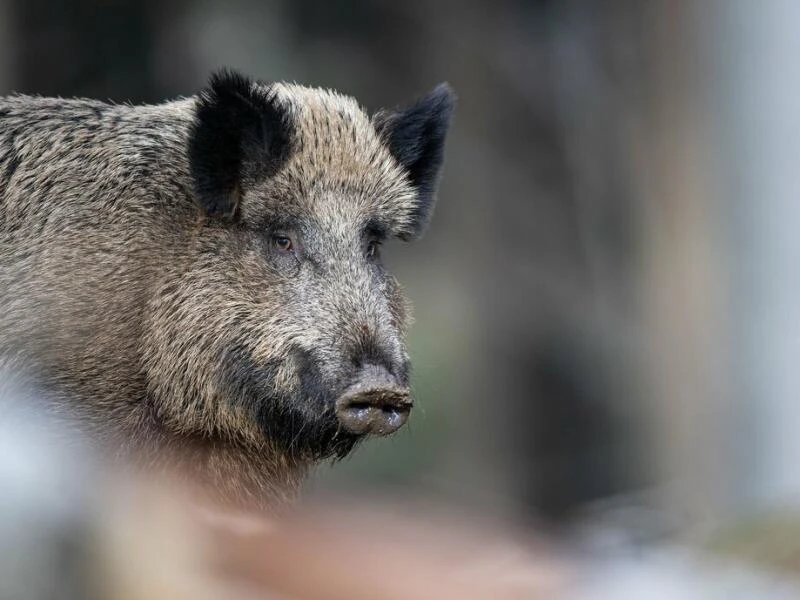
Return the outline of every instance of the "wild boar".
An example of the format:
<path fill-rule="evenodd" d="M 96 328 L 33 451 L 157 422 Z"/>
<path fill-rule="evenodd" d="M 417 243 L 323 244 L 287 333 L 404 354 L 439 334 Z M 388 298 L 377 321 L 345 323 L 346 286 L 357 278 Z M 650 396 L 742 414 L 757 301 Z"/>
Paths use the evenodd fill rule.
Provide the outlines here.
<path fill-rule="evenodd" d="M 331 91 L 281 83 L 261 84 L 230 70 L 213 75 L 206 89 L 192 97 L 150 106 L 119 105 L 84 99 L 60 99 L 14 95 L 0 100 L 0 366 L 24 368 L 47 393 L 53 412 L 75 419 L 98 442 L 121 456 L 136 452 L 154 462 L 176 450 L 199 478 L 213 482 L 222 497 L 270 503 L 292 496 L 310 465 L 326 458 L 345 456 L 365 435 L 389 435 L 405 422 L 411 409 L 407 347 L 408 305 L 397 282 L 381 264 L 380 243 L 389 238 L 412 240 L 422 235 L 433 208 L 455 94 L 443 83 L 408 108 L 369 115 L 353 99 Z"/>

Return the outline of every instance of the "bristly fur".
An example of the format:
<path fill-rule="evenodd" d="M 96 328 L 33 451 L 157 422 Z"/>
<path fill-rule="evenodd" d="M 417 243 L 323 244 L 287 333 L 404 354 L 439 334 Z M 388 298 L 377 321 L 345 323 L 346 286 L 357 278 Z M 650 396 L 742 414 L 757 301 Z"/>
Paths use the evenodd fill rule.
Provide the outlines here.
<path fill-rule="evenodd" d="M 445 139 L 455 104 L 455 94 L 447 83 L 443 83 L 410 107 L 402 110 L 378 113 L 375 118 L 375 126 L 386 141 L 390 151 L 402 166 L 408 170 L 410 180 L 417 192 L 417 203 L 414 213 L 414 225 L 411 237 L 419 237 L 429 222 L 434 202 L 434 196 L 443 159 Z"/>
<path fill-rule="evenodd" d="M 373 237 L 416 238 L 429 217 L 453 98 L 449 88 L 438 88 L 409 109 L 372 120 L 353 99 L 330 91 L 280 83 L 260 84 L 233 72 L 221 72 L 197 97 L 151 106 L 114 105 L 92 100 L 14 96 L 0 99 L 0 353 L 0 365 L 19 365 L 36 374 L 56 410 L 78 417 L 89 434 L 119 454 L 141 453 L 156 461 L 177 450 L 200 476 L 211 480 L 222 496 L 267 504 L 291 497 L 309 467 L 321 459 L 343 457 L 360 439 L 340 430 L 332 406 L 365 364 L 379 364 L 405 387 L 410 363 L 405 345 L 410 310 L 397 281 L 366 250 Z M 292 239 L 291 251 L 278 251 L 275 236 Z"/>

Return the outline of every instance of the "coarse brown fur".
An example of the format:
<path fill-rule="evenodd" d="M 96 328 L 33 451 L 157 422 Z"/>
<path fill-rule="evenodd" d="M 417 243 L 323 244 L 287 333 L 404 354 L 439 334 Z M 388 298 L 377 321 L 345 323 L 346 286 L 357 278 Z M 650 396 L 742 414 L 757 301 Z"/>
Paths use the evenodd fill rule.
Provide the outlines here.
<path fill-rule="evenodd" d="M 95 101 L 12 96 L 0 101 L 0 365 L 27 369 L 47 391 L 55 410 L 76 418 L 93 437 L 124 456 L 135 450 L 154 459 L 175 449 L 201 478 L 213 480 L 221 496 L 269 503 L 292 495 L 310 465 L 325 457 L 346 455 L 359 439 L 337 426 L 332 405 L 362 363 L 379 363 L 406 386 L 409 362 L 404 343 L 408 308 L 397 283 L 376 260 L 377 245 L 385 237 L 413 238 L 420 234 L 430 214 L 453 97 L 448 88 L 440 87 L 407 110 L 368 116 L 353 99 L 332 92 L 293 85 L 255 83 L 235 73 L 222 73 L 198 96 L 153 106 L 116 105 Z"/>

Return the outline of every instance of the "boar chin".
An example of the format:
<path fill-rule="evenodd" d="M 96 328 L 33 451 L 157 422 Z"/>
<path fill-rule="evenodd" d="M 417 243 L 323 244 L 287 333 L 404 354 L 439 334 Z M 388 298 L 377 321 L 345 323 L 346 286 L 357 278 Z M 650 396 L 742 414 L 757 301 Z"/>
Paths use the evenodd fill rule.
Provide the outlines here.
<path fill-rule="evenodd" d="M 289 353 L 289 360 L 284 359 L 262 363 L 256 361 L 248 350 L 242 347 L 233 347 L 226 352 L 222 362 L 222 375 L 229 402 L 242 408 L 256 424 L 268 442 L 294 459 L 314 461 L 329 458 L 343 458 L 352 451 L 361 437 L 342 428 L 334 412 L 336 396 L 333 385 L 326 385 L 314 363 L 307 353 L 296 350 Z M 293 384 L 285 389 L 277 382 L 284 381 L 287 370 L 294 373 Z"/>
<path fill-rule="evenodd" d="M 292 458 L 302 460 L 317 461 L 329 458 L 341 459 L 348 455 L 355 447 L 362 436 L 350 433 L 341 428 L 331 412 L 310 415 L 305 411 L 285 408 L 287 401 L 275 403 L 265 403 L 257 416 L 259 426 L 271 442 Z"/>

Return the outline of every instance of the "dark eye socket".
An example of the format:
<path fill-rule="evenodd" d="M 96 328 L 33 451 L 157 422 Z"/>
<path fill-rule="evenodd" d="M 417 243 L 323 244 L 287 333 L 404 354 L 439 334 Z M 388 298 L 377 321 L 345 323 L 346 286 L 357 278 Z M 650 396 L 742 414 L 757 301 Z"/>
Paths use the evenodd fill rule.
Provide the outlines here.
<path fill-rule="evenodd" d="M 380 255 L 380 247 L 382 242 L 378 239 L 373 239 L 369 241 L 366 254 L 368 259 L 373 260 L 377 259 Z"/>
<path fill-rule="evenodd" d="M 365 224 L 364 235 L 367 241 L 366 252 L 366 259 L 372 261 L 378 261 L 380 258 L 380 251 L 382 243 L 386 237 L 387 229 L 378 219 L 371 219 Z"/>
<path fill-rule="evenodd" d="M 285 253 L 292 253 L 294 250 L 294 244 L 292 240 L 289 236 L 279 234 L 272 237 L 272 243 L 274 247 L 278 252 Z"/>

